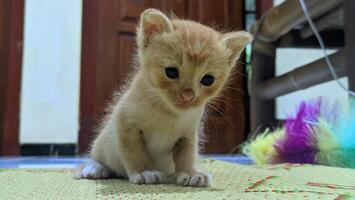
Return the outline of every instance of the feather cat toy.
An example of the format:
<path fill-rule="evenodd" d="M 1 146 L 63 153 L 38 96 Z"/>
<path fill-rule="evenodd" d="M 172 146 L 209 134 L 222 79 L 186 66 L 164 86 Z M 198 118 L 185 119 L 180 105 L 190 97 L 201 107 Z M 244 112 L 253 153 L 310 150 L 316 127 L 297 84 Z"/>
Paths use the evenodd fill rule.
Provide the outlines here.
<path fill-rule="evenodd" d="M 345 110 L 340 110 L 337 104 L 332 105 L 320 99 L 301 102 L 296 111 L 295 115 L 287 118 L 283 126 L 275 131 L 271 131 L 267 130 L 245 144 L 244 143 L 243 152 L 254 160 L 258 164 L 271 164 L 288 162 L 289 163 L 305 163 L 325 165 L 341 167 L 355 168 L 355 101 L 350 102 L 350 108 Z"/>

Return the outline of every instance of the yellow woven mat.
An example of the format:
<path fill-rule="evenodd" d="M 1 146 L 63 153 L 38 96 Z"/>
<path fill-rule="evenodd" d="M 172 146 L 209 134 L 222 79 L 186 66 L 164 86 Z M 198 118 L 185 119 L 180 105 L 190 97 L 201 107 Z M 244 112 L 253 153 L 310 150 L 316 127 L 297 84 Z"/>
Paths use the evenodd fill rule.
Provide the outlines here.
<path fill-rule="evenodd" d="M 207 160 L 203 160 L 202 165 L 205 170 L 213 174 L 214 179 L 211 188 L 195 188 L 181 187 L 173 185 L 137 185 L 131 184 L 125 180 L 114 179 L 93 181 L 93 180 L 73 180 L 71 170 L 16 169 L 0 169 L 0 199 L 4 199 L 8 200 L 15 199 L 89 199 L 161 199 L 167 200 L 172 199 L 201 199 L 206 200 L 211 199 L 215 200 L 222 199 L 298 199 L 331 199 L 335 200 L 350 199 L 355 199 L 355 170 L 320 166 L 290 164 L 286 164 L 273 166 L 246 166 L 217 161 Z"/>

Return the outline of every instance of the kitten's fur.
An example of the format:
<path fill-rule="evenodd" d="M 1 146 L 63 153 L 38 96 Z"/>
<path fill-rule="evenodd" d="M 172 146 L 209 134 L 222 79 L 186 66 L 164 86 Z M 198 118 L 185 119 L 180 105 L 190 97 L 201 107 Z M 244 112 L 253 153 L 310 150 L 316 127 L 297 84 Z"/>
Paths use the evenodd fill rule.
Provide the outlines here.
<path fill-rule="evenodd" d="M 129 178 L 132 183 L 143 184 L 149 184 L 165 182 L 167 175 L 172 175 L 174 182 L 184 186 L 209 186 L 211 177 L 200 171 L 197 165 L 198 147 L 198 132 L 205 105 L 208 101 L 217 96 L 226 82 L 231 71 L 245 46 L 252 40 L 252 36 L 245 32 L 234 32 L 223 34 L 196 22 L 169 18 L 159 11 L 154 9 L 148 9 L 142 13 L 137 34 L 138 53 L 137 58 L 139 69 L 118 101 L 113 107 L 111 115 L 107 117 L 99 134 L 92 145 L 91 154 L 92 161 L 86 163 L 78 169 L 75 175 L 76 178 L 90 178 L 94 179 L 107 178 L 112 174 Z M 167 67 L 174 67 L 178 69 L 179 77 L 175 79 L 168 78 L 165 71 Z M 203 86 L 200 81 L 207 74 L 212 75 L 215 79 L 211 86 Z"/>

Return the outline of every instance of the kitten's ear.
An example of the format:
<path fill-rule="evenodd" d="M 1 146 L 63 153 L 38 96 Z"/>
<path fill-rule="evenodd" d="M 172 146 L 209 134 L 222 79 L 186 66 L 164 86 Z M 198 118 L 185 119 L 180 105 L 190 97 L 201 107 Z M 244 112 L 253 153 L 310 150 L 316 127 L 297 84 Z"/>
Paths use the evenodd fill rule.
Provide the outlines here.
<path fill-rule="evenodd" d="M 253 37 L 250 33 L 243 31 L 236 31 L 238 32 L 233 32 L 227 33 L 222 35 L 222 41 L 224 46 L 232 51 L 234 55 L 232 55 L 233 57 L 233 59 L 235 59 L 239 58 L 239 54 L 243 51 L 246 45 L 250 43 L 253 39 Z"/>
<path fill-rule="evenodd" d="M 164 32 L 169 32 L 173 31 L 173 27 L 171 22 L 168 17 L 158 10 L 154 9 L 147 9 L 142 13 L 140 17 L 140 21 L 138 37 L 139 42 L 144 46 L 145 46 L 149 43 L 149 39 L 155 34 L 160 34 Z"/>

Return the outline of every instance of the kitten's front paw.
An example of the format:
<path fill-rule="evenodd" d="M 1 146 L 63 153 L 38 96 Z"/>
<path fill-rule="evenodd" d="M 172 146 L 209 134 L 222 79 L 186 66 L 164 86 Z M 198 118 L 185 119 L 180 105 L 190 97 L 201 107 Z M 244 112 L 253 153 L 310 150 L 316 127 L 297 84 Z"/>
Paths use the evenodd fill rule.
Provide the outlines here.
<path fill-rule="evenodd" d="M 206 187 L 210 186 L 211 180 L 212 179 L 211 175 L 206 173 L 200 172 L 193 172 L 189 173 L 185 172 L 182 172 L 177 175 L 176 182 L 179 185 L 183 186 L 202 187 Z"/>
<path fill-rule="evenodd" d="M 129 177 L 130 182 L 134 183 L 135 184 L 155 184 L 162 183 L 165 179 L 165 177 L 161 172 L 157 171 L 145 171 L 141 173 L 138 173 L 134 174 Z"/>
<path fill-rule="evenodd" d="M 77 169 L 74 175 L 74 178 L 77 179 L 104 179 L 109 178 L 110 174 L 110 171 L 104 166 L 98 162 L 92 160 L 86 163 L 85 163 Z"/>

